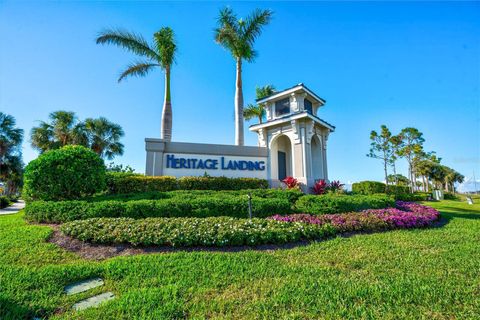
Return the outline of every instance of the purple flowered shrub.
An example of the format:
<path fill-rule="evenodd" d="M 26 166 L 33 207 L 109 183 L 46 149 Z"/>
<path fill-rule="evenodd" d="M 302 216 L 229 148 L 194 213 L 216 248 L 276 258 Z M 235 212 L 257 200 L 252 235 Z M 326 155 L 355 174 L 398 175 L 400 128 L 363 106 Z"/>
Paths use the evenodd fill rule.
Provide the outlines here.
<path fill-rule="evenodd" d="M 397 201 L 395 208 L 375 209 L 370 209 L 359 212 L 354 212 L 339 214 L 325 214 L 321 215 L 299 214 L 295 214 L 286 216 L 276 215 L 269 218 L 275 220 L 289 222 L 300 222 L 319 225 L 330 224 L 340 232 L 361 231 L 376 231 L 389 229 L 427 227 L 439 219 L 439 212 L 431 207 L 421 205 L 416 203 Z"/>

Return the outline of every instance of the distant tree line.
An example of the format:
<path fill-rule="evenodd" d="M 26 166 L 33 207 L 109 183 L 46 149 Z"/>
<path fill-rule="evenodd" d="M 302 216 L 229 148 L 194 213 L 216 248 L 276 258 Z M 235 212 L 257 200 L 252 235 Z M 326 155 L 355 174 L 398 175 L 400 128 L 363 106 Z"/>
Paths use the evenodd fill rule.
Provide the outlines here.
<path fill-rule="evenodd" d="M 381 160 L 387 189 L 389 185 L 409 185 L 411 192 L 421 190 L 425 192 L 430 192 L 432 188 L 437 189 L 442 189 L 448 192 L 455 192 L 454 184 L 463 182 L 464 176 L 453 169 L 441 164 L 441 158 L 438 158 L 435 151 L 427 152 L 423 149 L 425 140 L 422 133 L 416 128 L 408 127 L 401 130 L 399 134 L 393 135 L 386 125 L 382 125 L 379 133 L 373 129 L 370 134 L 371 143 L 369 152 L 366 156 Z M 396 164 L 399 159 L 405 159 L 408 164 L 408 176 L 406 177 L 396 172 Z M 388 174 L 391 167 L 393 174 Z"/>

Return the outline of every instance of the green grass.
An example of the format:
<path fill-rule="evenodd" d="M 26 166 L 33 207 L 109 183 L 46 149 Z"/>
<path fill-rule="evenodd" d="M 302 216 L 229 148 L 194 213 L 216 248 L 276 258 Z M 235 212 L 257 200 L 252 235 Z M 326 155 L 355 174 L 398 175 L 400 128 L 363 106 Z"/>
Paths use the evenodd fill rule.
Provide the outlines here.
<path fill-rule="evenodd" d="M 316 319 L 320 318 L 335 319 L 355 318 L 410 319 L 414 318 L 443 319 L 477 319 L 480 312 L 480 204 L 470 205 L 457 201 L 445 201 L 437 203 L 427 203 L 440 210 L 448 223 L 440 228 L 396 231 L 334 239 L 292 249 L 266 252 L 249 251 L 232 253 L 206 252 L 185 252 L 119 257 L 99 262 L 86 261 L 45 242 L 51 228 L 25 225 L 21 214 L 0 217 L 0 319 L 29 319 L 33 316 L 48 316 L 52 319 L 169 319 L 173 318 L 214 319 Z M 65 284 L 94 276 L 103 277 L 106 281 L 105 287 L 93 289 L 92 294 L 112 290 L 117 295 L 116 299 L 97 308 L 79 312 L 70 311 L 72 304 L 92 293 L 84 293 L 79 296 L 67 297 L 62 293 Z"/>

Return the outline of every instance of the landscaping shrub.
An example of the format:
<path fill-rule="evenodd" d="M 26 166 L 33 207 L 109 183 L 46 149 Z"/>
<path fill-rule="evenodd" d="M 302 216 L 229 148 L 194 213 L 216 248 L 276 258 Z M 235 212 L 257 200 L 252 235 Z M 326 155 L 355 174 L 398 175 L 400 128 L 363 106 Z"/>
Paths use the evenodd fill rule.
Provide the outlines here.
<path fill-rule="evenodd" d="M 394 195 L 395 199 L 395 200 L 404 201 L 426 201 L 430 199 L 431 197 L 431 193 L 417 192 L 415 193 L 402 193 L 396 194 Z"/>
<path fill-rule="evenodd" d="M 445 194 L 444 192 L 444 199 L 447 200 L 459 200 L 459 197 L 456 195 L 455 194 L 446 192 Z"/>
<path fill-rule="evenodd" d="M 353 211 L 357 211 L 374 208 L 384 208 L 394 206 L 394 199 L 386 194 L 368 195 L 370 196 L 362 195 L 346 195 L 326 194 L 324 195 L 305 195 L 298 200 L 295 205 L 295 210 L 298 212 L 314 214 L 328 214 L 341 213 Z"/>
<path fill-rule="evenodd" d="M 24 176 L 24 196 L 26 200 L 61 200 L 76 199 L 94 194 L 105 189 L 105 166 L 103 161 L 96 153 L 85 147 L 69 145 L 59 149 L 48 151 L 40 155 L 37 159 L 33 160 L 26 166 Z"/>
<path fill-rule="evenodd" d="M 227 196 L 221 197 L 199 196 L 194 198 L 184 197 L 174 197 L 167 199 L 156 200 L 108 201 L 91 202 L 87 201 L 63 201 L 59 202 L 43 201 L 32 202 L 25 208 L 25 217 L 29 220 L 38 222 L 55 223 L 98 217 L 126 217 L 135 218 L 158 217 L 199 217 L 226 216 L 244 218 L 248 216 L 248 201 L 246 196 Z M 265 217 L 276 213 L 287 214 L 292 212 L 292 206 L 288 199 L 276 198 L 266 198 L 252 197 L 252 212 L 254 217 Z"/>
<path fill-rule="evenodd" d="M 107 172 L 107 193 L 112 194 L 117 194 L 140 193 L 156 191 L 191 190 L 232 190 L 255 189 L 264 189 L 268 188 L 268 182 L 262 179 L 250 178 L 207 177 L 182 177 L 178 179 L 168 176 L 145 176 L 140 174 L 116 172 Z"/>
<path fill-rule="evenodd" d="M 386 187 L 385 183 L 374 181 L 360 181 L 362 182 L 352 183 L 352 192 L 356 194 L 370 195 L 375 194 L 381 193 L 385 193 Z M 408 186 L 404 186 L 388 185 L 388 194 L 405 194 L 410 192 L 409 188 Z"/>
<path fill-rule="evenodd" d="M 178 181 L 179 185 L 179 189 L 184 190 L 231 190 L 254 189 L 264 189 L 268 188 L 268 181 L 263 179 L 251 178 L 239 178 L 217 177 L 212 177 L 181 177 Z"/>
<path fill-rule="evenodd" d="M 282 183 L 284 183 L 287 189 L 293 189 L 298 188 L 300 187 L 299 183 L 297 179 L 291 176 L 288 176 L 282 180 Z"/>
<path fill-rule="evenodd" d="M 138 174 L 121 172 L 108 172 L 106 181 L 107 187 L 107 193 L 112 194 L 117 194 L 140 193 L 156 191 L 169 191 L 178 189 L 177 179 L 175 177 L 167 176 L 159 176 L 155 177 Z"/>
<path fill-rule="evenodd" d="M 331 225 L 340 232 L 365 231 L 379 231 L 388 229 L 411 228 L 425 227 L 430 225 L 439 219 L 439 212 L 431 207 L 409 202 L 396 201 L 396 208 L 374 209 L 370 209 L 359 212 L 355 212 L 340 214 L 312 215 L 308 214 L 296 214 L 288 216 L 275 215 L 269 218 L 277 221 L 292 222 L 322 225 Z"/>
<path fill-rule="evenodd" d="M 168 199 L 176 197 L 187 198 L 195 198 L 201 196 L 219 197 L 238 196 L 246 196 L 248 193 L 255 197 L 264 198 L 275 198 L 286 199 L 293 205 L 300 197 L 304 195 L 300 190 L 296 189 L 289 190 L 275 189 L 247 189 L 243 190 L 224 190 L 220 191 L 208 190 L 178 190 L 166 192 L 153 192 L 155 191 L 139 193 L 120 194 L 102 195 L 89 198 L 84 200 L 91 202 L 95 202 L 113 200 L 122 201 L 145 200 L 151 200 Z"/>
<path fill-rule="evenodd" d="M 120 243 L 126 243 L 145 246 L 156 245 L 183 246 L 221 246 L 275 244 L 280 244 L 305 240 L 319 239 L 335 234 L 335 229 L 327 224 L 321 225 L 298 223 L 286 223 L 278 221 L 265 219 L 237 219 L 226 217 L 211 217 L 202 219 L 196 218 L 152 218 L 137 220 L 126 218 L 99 218 L 70 222 L 62 225 L 61 229 L 64 234 L 86 241 L 109 244 Z"/>
<path fill-rule="evenodd" d="M 0 209 L 2 209 L 10 205 L 10 199 L 8 197 L 4 196 L 0 196 Z"/>

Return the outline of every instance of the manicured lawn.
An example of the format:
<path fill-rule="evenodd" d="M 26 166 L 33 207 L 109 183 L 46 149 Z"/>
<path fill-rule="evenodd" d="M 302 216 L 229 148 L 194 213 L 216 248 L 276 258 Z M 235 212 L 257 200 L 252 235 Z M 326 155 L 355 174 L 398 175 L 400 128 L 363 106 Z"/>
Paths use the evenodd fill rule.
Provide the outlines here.
<path fill-rule="evenodd" d="M 334 239 L 292 249 L 267 252 L 246 251 L 233 253 L 205 252 L 185 252 L 119 257 L 99 262 L 83 260 L 44 241 L 50 233 L 50 228 L 26 225 L 21 214 L 0 217 L 0 319 L 19 319 L 45 315 L 55 319 L 133 319 L 206 318 L 265 319 L 366 318 L 399 319 L 423 318 L 438 319 L 478 319 L 480 311 L 480 204 L 471 206 L 457 201 L 426 203 L 440 210 L 447 223 L 442 227 L 419 230 L 404 230 Z M 94 276 L 105 278 L 106 286 L 69 298 L 63 294 L 63 287 L 68 283 Z M 70 311 L 71 306 L 80 299 L 108 290 L 113 291 L 118 298 L 98 308 L 79 312 Z"/>

